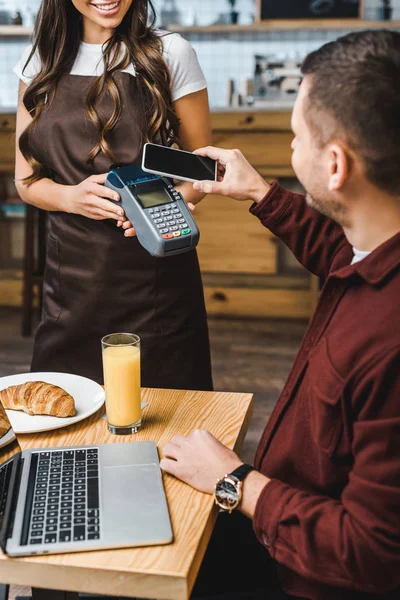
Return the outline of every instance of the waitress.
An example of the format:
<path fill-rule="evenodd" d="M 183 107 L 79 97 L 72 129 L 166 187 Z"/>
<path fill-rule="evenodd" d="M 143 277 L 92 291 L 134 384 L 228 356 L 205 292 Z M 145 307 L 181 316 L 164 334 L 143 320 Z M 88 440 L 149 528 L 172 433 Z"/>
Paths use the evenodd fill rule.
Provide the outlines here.
<path fill-rule="evenodd" d="M 14 70 L 20 79 L 17 125 L 16 176 L 17 190 L 24 201 L 47 211 L 49 224 L 42 318 L 36 334 L 31 369 L 35 371 L 54 371 L 78 374 L 102 383 L 101 338 L 110 332 L 131 332 L 140 335 L 142 352 L 142 386 L 210 390 L 212 386 L 208 331 L 201 278 L 196 251 L 161 259 L 150 256 L 139 244 L 121 208 L 110 200 L 120 198 L 104 186 L 107 173 L 116 166 L 140 163 L 143 144 L 148 141 L 165 145 L 176 143 L 183 149 L 191 151 L 210 142 L 211 132 L 206 83 L 194 51 L 182 37 L 154 29 L 154 10 L 149 0 L 43 0 L 38 14 L 32 46 L 28 48 Z M 186 201 L 194 204 L 203 198 L 188 183 L 179 187 Z"/>

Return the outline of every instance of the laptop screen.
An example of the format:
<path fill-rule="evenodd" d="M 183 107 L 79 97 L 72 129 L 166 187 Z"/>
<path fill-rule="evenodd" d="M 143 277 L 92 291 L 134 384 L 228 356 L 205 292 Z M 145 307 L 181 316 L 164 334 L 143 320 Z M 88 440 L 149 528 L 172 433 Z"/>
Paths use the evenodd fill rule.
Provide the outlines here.
<path fill-rule="evenodd" d="M 6 512 L 9 508 L 7 503 L 11 490 L 12 483 L 15 478 L 16 467 L 21 454 L 21 449 L 13 429 L 0 400 L 0 546 L 4 550 L 7 534 L 7 517 Z"/>

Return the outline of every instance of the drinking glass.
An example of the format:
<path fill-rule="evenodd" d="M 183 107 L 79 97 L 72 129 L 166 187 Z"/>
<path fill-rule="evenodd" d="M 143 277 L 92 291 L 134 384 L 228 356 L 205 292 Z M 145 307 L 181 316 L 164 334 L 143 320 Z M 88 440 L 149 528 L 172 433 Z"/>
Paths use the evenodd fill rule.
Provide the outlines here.
<path fill-rule="evenodd" d="M 108 429 L 111 433 L 125 435 L 136 433 L 141 427 L 141 389 L 140 366 L 140 339 L 137 335 L 128 333 L 114 333 L 103 337 L 101 341 L 106 402 L 106 412 Z"/>

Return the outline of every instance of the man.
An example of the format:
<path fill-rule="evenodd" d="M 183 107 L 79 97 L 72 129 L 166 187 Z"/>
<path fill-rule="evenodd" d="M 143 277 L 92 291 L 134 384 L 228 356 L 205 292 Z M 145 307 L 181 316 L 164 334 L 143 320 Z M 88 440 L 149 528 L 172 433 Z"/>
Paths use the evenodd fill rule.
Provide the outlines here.
<path fill-rule="evenodd" d="M 205 431 L 194 431 L 188 438 L 174 437 L 163 450 L 162 469 L 217 499 L 222 510 L 200 573 L 195 594 L 229 598 L 308 598 L 314 600 L 349 600 L 379 598 L 400 598 L 400 119 L 400 33 L 385 31 L 351 33 L 307 56 L 302 67 L 304 78 L 293 112 L 293 168 L 307 192 L 307 197 L 283 191 L 275 182 L 271 187 L 252 168 L 238 150 L 202 149 L 197 153 L 220 161 L 220 181 L 194 183 L 196 190 L 254 202 L 249 211 L 288 245 L 300 262 L 324 282 L 319 301 L 287 381 L 258 446 L 254 469 L 243 467 L 240 458 Z M 225 510 L 239 504 L 231 516 Z M 223 477 L 235 471 L 236 478 Z"/>

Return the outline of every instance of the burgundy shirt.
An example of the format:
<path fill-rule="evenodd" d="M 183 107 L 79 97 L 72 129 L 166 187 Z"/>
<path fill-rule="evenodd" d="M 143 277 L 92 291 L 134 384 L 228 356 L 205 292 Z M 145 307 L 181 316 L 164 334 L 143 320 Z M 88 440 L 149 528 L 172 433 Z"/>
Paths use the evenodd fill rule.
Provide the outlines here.
<path fill-rule="evenodd" d="M 317 309 L 310 323 L 287 381 L 261 438 L 255 458 L 256 468 L 273 480 L 264 488 L 257 503 L 253 524 L 257 537 L 277 562 L 282 586 L 290 594 L 315 600 L 355 600 L 359 598 L 400 598 L 400 233 L 390 239 L 357 264 L 351 266 L 352 250 L 340 226 L 308 206 L 303 196 L 287 192 L 275 183 L 265 199 L 250 209 L 268 229 L 285 242 L 303 266 L 324 280 Z"/>

